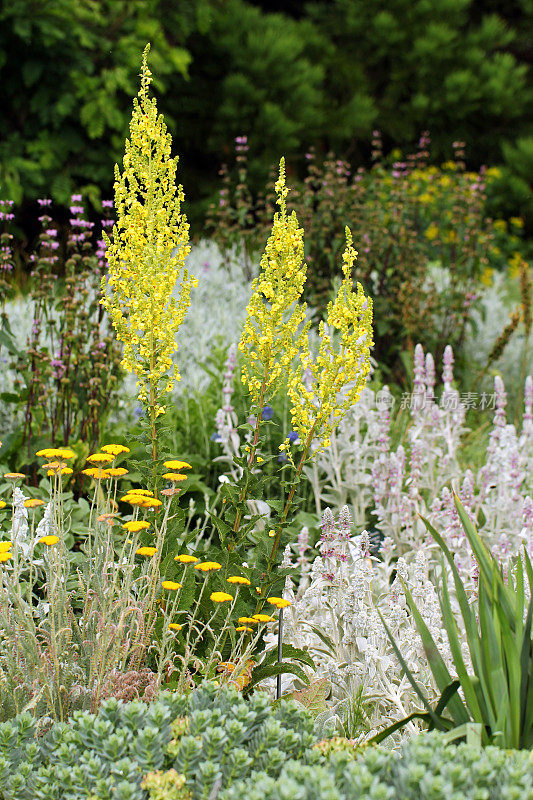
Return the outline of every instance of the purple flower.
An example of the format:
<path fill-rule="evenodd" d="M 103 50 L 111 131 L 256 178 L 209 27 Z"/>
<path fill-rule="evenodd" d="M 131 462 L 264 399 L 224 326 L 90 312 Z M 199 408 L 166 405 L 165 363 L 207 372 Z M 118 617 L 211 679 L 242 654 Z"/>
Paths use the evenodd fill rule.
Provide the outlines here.
<path fill-rule="evenodd" d="M 299 441 L 299 436 L 298 432 L 294 431 L 290 431 L 287 436 L 290 442 L 295 443 Z"/>
<path fill-rule="evenodd" d="M 268 405 L 265 405 L 262 411 L 262 419 L 266 421 L 271 420 L 273 417 L 274 413 L 272 407 Z"/>

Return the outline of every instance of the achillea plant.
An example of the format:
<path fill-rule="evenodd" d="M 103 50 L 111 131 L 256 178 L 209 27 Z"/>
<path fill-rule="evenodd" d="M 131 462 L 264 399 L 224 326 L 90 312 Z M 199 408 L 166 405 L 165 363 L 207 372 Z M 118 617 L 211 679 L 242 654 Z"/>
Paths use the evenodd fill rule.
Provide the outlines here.
<path fill-rule="evenodd" d="M 163 396 L 171 391 L 174 381 L 180 378 L 179 371 L 171 358 L 177 349 L 176 336 L 190 305 L 190 292 L 197 280 L 188 273 L 184 263 L 189 251 L 189 227 L 180 209 L 184 198 L 183 189 L 175 181 L 178 158 L 171 158 L 171 137 L 153 99 L 147 95 L 152 77 L 147 65 L 148 44 L 143 54 L 141 88 L 134 104 L 130 128 L 130 139 L 126 140 L 122 174 L 117 164 L 115 168 L 115 200 L 117 219 L 111 238 L 103 233 L 109 270 L 108 278 L 102 280 L 102 303 L 109 312 L 118 337 L 124 346 L 122 367 L 136 375 L 139 400 L 146 409 L 149 420 L 153 462 L 158 458 L 156 420 L 164 411 Z M 171 294 L 179 279 L 180 287 L 177 303 Z"/>

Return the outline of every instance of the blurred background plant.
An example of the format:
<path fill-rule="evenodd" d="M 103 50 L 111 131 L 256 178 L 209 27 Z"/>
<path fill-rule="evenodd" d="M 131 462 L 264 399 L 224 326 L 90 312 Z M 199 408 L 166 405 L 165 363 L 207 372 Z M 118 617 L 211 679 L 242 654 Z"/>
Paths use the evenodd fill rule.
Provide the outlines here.
<path fill-rule="evenodd" d="M 490 195 L 491 216 L 521 216 L 531 210 L 532 151 L 530 126 L 532 96 L 529 84 L 530 11 L 526 2 L 478 3 L 468 0 L 442 0 L 433 3 L 380 1 L 370 7 L 362 0 L 342 0 L 268 4 L 246 0 L 151 0 L 133 6 L 124 0 L 58 0 L 36 7 L 32 0 L 15 0 L 0 11 L 0 77 L 5 90 L 4 111 L 0 127 L 0 184 L 3 197 L 25 207 L 38 197 L 49 196 L 66 207 L 71 194 L 79 190 L 98 207 L 99 198 L 111 195 L 113 165 L 120 157 L 129 119 L 130 99 L 137 83 L 138 57 L 148 39 L 153 43 L 156 84 L 163 112 L 183 160 L 194 231 L 200 231 L 206 202 L 216 194 L 216 172 L 226 159 L 231 140 L 246 134 L 255 153 L 250 173 L 255 190 L 264 185 L 270 168 L 283 154 L 300 169 L 311 145 L 326 153 L 331 150 L 358 167 L 369 163 L 371 130 L 382 130 L 386 152 L 407 148 L 423 130 L 431 130 L 436 164 L 452 157 L 452 141 L 467 141 L 469 167 L 502 166 L 501 173 Z"/>
<path fill-rule="evenodd" d="M 119 347 L 110 333 L 109 321 L 99 302 L 99 285 L 105 265 L 103 242 L 93 236 L 94 224 L 86 219 L 81 195 L 72 195 L 67 240 L 60 241 L 57 225 L 50 215 L 51 199 L 39 199 L 41 229 L 34 251 L 28 257 L 33 269 L 25 287 L 27 297 L 24 312 L 30 326 L 25 343 L 11 304 L 3 307 L 3 325 L 0 354 L 4 366 L 3 375 L 9 379 L 2 386 L 0 401 L 7 421 L 9 415 L 8 435 L 4 439 L 5 448 L 18 453 L 20 467 L 32 460 L 33 452 L 43 444 L 55 445 L 67 441 L 84 443 L 88 450 L 96 445 L 119 391 Z M 110 201 L 104 201 L 107 213 L 100 223 L 103 230 L 112 223 L 109 218 Z M 26 454 L 26 462 L 21 461 L 22 452 Z"/>

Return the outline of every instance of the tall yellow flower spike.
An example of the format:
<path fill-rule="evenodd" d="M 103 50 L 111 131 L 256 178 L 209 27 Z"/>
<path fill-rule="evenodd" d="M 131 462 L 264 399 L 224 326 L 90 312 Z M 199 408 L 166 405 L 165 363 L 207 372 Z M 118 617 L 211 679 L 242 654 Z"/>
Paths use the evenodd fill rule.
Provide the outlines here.
<path fill-rule="evenodd" d="M 306 266 L 303 260 L 304 254 L 303 231 L 299 226 L 295 212 L 287 215 L 286 200 L 289 191 L 285 182 L 285 160 L 281 158 L 279 176 L 275 186 L 279 210 L 274 217 L 273 227 L 260 263 L 261 273 L 254 281 L 243 332 L 238 348 L 243 353 L 242 380 L 247 387 L 256 406 L 261 406 L 265 397 L 280 386 L 287 370 L 297 355 L 303 340 L 307 338 L 309 323 L 302 325 L 305 320 L 306 305 L 299 302 L 306 279 Z"/>
<path fill-rule="evenodd" d="M 344 279 L 334 301 L 327 305 L 327 328 L 322 320 L 319 325 L 320 347 L 315 361 L 311 358 L 308 339 L 303 343 L 300 363 L 289 376 L 288 393 L 291 403 L 291 413 L 293 429 L 298 432 L 301 441 L 306 443 L 311 436 L 315 442 L 312 457 L 329 446 L 331 434 L 348 411 L 359 399 L 370 370 L 370 350 L 373 345 L 372 324 L 372 300 L 364 295 L 362 286 L 358 283 L 355 292 L 351 275 L 357 253 L 353 247 L 350 230 L 346 228 L 346 248 L 343 255 L 343 267 Z M 334 328 L 340 335 L 339 347 L 335 348 L 331 333 Z"/>
<path fill-rule="evenodd" d="M 112 240 L 104 233 L 109 271 L 107 282 L 103 278 L 101 303 L 109 312 L 118 338 L 124 345 L 122 367 L 135 374 L 141 403 L 150 407 L 152 417 L 164 413 L 164 406 L 160 404 L 162 395 L 171 391 L 174 381 L 180 378 L 178 368 L 173 366 L 172 355 L 177 349 L 175 338 L 190 305 L 190 290 L 198 284 L 183 265 L 189 252 L 189 225 L 180 210 L 184 196 L 182 186 L 175 183 L 178 158 L 171 158 L 171 137 L 153 99 L 147 95 L 152 77 L 147 65 L 148 44 L 143 53 L 140 91 L 135 99 L 130 126 L 130 139 L 126 140 L 122 175 L 118 165 L 115 166 L 115 201 L 117 222 L 113 229 Z M 172 296 L 177 279 L 181 277 L 178 302 Z"/>

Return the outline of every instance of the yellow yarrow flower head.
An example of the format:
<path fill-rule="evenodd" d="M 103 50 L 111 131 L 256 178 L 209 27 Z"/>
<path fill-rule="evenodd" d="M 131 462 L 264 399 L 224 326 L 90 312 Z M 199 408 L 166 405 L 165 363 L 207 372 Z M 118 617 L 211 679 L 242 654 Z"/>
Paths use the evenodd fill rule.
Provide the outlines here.
<path fill-rule="evenodd" d="M 36 498 L 32 498 L 24 501 L 24 506 L 31 509 L 34 508 L 44 505 L 44 501 Z"/>
<path fill-rule="evenodd" d="M 109 454 L 113 456 L 116 456 L 123 453 L 129 453 L 130 449 L 129 448 L 119 444 L 109 444 L 101 447 L 101 451 L 105 453 Z"/>
<path fill-rule="evenodd" d="M 103 464 L 112 462 L 114 460 L 114 456 L 108 453 L 95 453 L 87 457 L 87 461 L 97 464 Z"/>
<path fill-rule="evenodd" d="M 213 602 L 220 603 L 226 602 L 230 601 L 234 599 L 231 594 L 226 593 L 221 591 L 218 591 L 211 593 L 210 598 Z"/>
<path fill-rule="evenodd" d="M 168 460 L 163 463 L 165 467 L 172 470 L 191 469 L 191 465 L 186 462 L 179 460 Z"/>
<path fill-rule="evenodd" d="M 11 541 L 3 541 L 5 542 L 0 542 L 0 553 L 4 553 L 9 551 L 11 549 L 12 545 Z"/>
<path fill-rule="evenodd" d="M 195 569 L 205 572 L 216 571 L 221 569 L 221 564 L 217 562 L 212 562 L 209 561 L 205 562 L 199 563 L 194 566 L 194 570 Z"/>
<path fill-rule="evenodd" d="M 283 598 L 275 597 L 274 596 L 267 598 L 267 602 L 272 605 L 279 609 L 282 609 L 291 605 L 291 602 Z"/>
<path fill-rule="evenodd" d="M 1 500 L 0 501 L 0 509 L 2 509 L 6 507 L 7 503 L 5 501 Z"/>
<path fill-rule="evenodd" d="M 247 314 L 238 350 L 243 354 L 242 369 L 242 382 L 247 386 L 255 404 L 259 405 L 261 397 L 276 391 L 283 381 L 287 370 L 298 353 L 301 341 L 306 338 L 309 325 L 305 320 L 306 305 L 300 301 L 306 278 L 306 266 L 304 260 L 303 230 L 299 226 L 295 211 L 288 215 L 286 208 L 287 187 L 285 183 L 285 162 L 281 158 L 279 178 L 275 186 L 279 211 L 274 217 L 273 227 L 260 263 L 261 272 L 252 285 L 252 296 L 247 308 Z"/>
<path fill-rule="evenodd" d="M 147 546 L 142 546 L 137 549 L 136 552 L 137 555 L 152 557 L 157 551 L 157 547 Z"/>
<path fill-rule="evenodd" d="M 350 230 L 346 228 L 347 245 L 343 255 L 343 267 L 344 279 L 334 301 L 329 303 L 327 310 L 327 327 L 322 320 L 319 326 L 320 345 L 316 361 L 311 358 L 308 339 L 303 343 L 300 362 L 289 375 L 287 391 L 291 402 L 292 426 L 304 443 L 310 435 L 316 440 L 312 456 L 329 447 L 331 434 L 349 410 L 359 399 L 371 367 L 369 353 L 373 345 L 372 330 L 372 300 L 366 297 L 360 284 L 354 289 L 351 274 L 357 253 L 353 247 Z M 339 334 L 339 343 L 336 349 L 332 334 L 335 329 Z M 287 449 L 288 441 L 280 447 Z"/>
<path fill-rule="evenodd" d="M 54 535 L 48 535 L 41 537 L 38 541 L 47 546 L 51 546 L 59 542 L 59 537 Z"/>
<path fill-rule="evenodd" d="M 176 591 L 181 588 L 181 584 L 177 582 L 169 580 L 166 580 L 162 582 L 162 587 L 167 590 Z"/>
<path fill-rule="evenodd" d="M 194 556 L 187 554 L 181 554 L 174 557 L 174 560 L 180 563 L 188 564 L 192 563 L 196 563 L 200 560 Z"/>
<path fill-rule="evenodd" d="M 180 631 L 183 627 L 184 626 L 178 623 L 169 623 L 168 628 L 170 630 Z"/>
<path fill-rule="evenodd" d="M 7 551 L 3 551 L 5 552 L 0 552 L 0 562 L 5 562 L 9 560 L 13 557 L 11 552 Z"/>
<path fill-rule="evenodd" d="M 118 338 L 124 345 L 122 367 L 136 375 L 139 401 L 145 406 L 154 407 L 156 415 L 165 412 L 159 402 L 162 395 L 171 391 L 174 381 L 180 378 L 178 368 L 173 366 L 172 355 L 177 349 L 175 338 L 190 305 L 190 291 L 198 282 L 184 267 L 185 259 L 189 252 L 189 225 L 180 210 L 184 196 L 182 186 L 175 183 L 178 158 L 171 158 L 171 137 L 153 99 L 148 94 L 152 75 L 147 65 L 148 44 L 143 54 L 140 91 L 134 101 L 130 129 L 130 138 L 126 140 L 122 174 L 117 164 L 115 168 L 115 204 L 117 219 L 111 239 L 103 232 L 109 269 L 108 279 L 102 281 L 102 303 L 109 313 Z M 180 277 L 179 296 L 177 301 L 171 296 Z"/>
<path fill-rule="evenodd" d="M 243 577 L 239 576 L 231 576 L 227 578 L 227 582 L 238 585 L 243 585 L 250 586 L 251 582 L 247 579 Z"/>
<path fill-rule="evenodd" d="M 127 522 L 122 525 L 123 528 L 129 532 L 136 532 L 150 528 L 151 525 L 152 524 L 146 521 L 137 520 L 133 520 Z"/>

